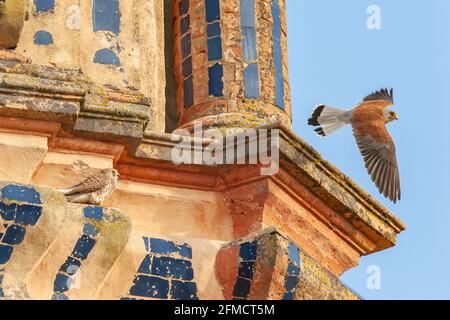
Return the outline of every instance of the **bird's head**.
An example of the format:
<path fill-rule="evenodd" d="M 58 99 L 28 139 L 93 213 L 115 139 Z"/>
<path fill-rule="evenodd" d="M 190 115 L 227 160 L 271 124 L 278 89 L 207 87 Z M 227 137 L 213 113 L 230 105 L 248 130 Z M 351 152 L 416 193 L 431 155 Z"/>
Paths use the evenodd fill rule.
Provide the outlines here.
<path fill-rule="evenodd" d="M 113 178 L 118 179 L 120 176 L 119 172 L 117 171 L 119 170 L 113 169 L 106 169 L 102 170 L 102 172 L 103 173 L 112 177 Z"/>
<path fill-rule="evenodd" d="M 385 109 L 384 113 L 384 117 L 387 124 L 388 123 L 399 120 L 398 114 L 395 112 L 391 110 Z"/>

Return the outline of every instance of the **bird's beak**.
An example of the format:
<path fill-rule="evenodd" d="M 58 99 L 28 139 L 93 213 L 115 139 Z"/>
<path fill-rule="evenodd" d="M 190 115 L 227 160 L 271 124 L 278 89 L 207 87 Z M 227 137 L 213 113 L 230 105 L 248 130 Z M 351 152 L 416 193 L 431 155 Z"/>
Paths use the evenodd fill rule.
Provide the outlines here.
<path fill-rule="evenodd" d="M 399 117 L 397 113 L 394 113 L 394 116 L 395 120 L 399 120 Z"/>

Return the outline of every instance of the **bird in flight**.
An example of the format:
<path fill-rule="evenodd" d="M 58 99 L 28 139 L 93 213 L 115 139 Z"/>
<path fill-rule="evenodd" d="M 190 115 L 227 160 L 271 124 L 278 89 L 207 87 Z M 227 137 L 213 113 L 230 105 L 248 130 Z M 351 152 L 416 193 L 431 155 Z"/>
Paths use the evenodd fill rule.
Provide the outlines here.
<path fill-rule="evenodd" d="M 367 170 L 373 181 L 381 193 L 395 203 L 401 199 L 401 195 L 400 178 L 395 145 L 385 125 L 399 119 L 397 114 L 388 108 L 394 104 L 393 90 L 383 89 L 371 94 L 349 111 L 342 110 L 324 105 L 317 106 L 308 122 L 309 125 L 316 127 L 315 132 L 322 137 L 328 136 L 348 124 L 352 126 L 355 138 L 360 151 L 364 159 Z"/>
<path fill-rule="evenodd" d="M 119 174 L 117 170 L 113 169 L 105 169 L 91 175 L 82 182 L 68 189 L 60 190 L 59 191 L 64 194 L 69 202 L 76 203 L 99 205 L 109 197 L 113 193 L 118 182 Z"/>

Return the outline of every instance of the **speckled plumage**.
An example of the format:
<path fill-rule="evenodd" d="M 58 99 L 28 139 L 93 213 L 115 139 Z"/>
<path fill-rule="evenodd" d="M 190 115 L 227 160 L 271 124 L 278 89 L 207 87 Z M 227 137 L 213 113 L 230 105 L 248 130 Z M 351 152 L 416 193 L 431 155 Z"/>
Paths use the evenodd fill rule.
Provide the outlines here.
<path fill-rule="evenodd" d="M 64 194 L 69 202 L 76 203 L 99 205 L 109 197 L 113 193 L 118 182 L 119 172 L 114 169 L 105 169 L 90 176 L 80 183 L 65 190 L 60 190 L 60 192 Z"/>

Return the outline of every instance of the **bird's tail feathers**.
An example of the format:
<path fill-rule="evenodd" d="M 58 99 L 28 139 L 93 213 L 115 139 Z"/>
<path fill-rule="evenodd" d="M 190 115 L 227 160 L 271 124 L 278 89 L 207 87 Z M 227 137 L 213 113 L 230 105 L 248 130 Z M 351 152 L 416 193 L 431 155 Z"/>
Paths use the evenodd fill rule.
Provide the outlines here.
<path fill-rule="evenodd" d="M 62 194 L 67 196 L 68 195 L 71 193 L 72 189 L 61 189 L 57 191 L 61 193 L 62 193 Z"/>
<path fill-rule="evenodd" d="M 68 202 L 75 203 L 84 203 L 88 201 L 90 196 L 90 195 L 86 193 L 84 194 L 79 194 L 71 195 L 66 197 Z"/>
<path fill-rule="evenodd" d="M 308 121 L 308 125 L 319 127 L 314 130 L 318 135 L 324 137 L 336 132 L 347 124 L 348 124 L 348 113 L 347 111 L 331 107 L 324 105 L 317 105 L 311 117 Z"/>

